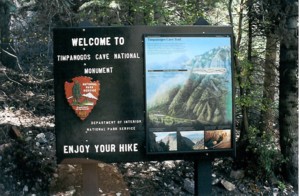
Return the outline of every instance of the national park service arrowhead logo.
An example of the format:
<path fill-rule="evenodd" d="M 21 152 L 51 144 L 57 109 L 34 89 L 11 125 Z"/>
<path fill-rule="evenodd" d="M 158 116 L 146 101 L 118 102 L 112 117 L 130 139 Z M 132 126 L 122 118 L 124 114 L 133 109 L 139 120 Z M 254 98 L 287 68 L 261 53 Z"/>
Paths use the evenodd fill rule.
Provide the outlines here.
<path fill-rule="evenodd" d="M 82 120 L 83 120 L 88 117 L 88 116 L 96 104 L 99 98 L 100 90 L 100 84 L 98 80 L 96 81 L 92 81 L 92 78 L 84 76 L 80 76 L 72 79 L 72 82 L 70 83 L 66 81 L 64 84 L 65 94 L 67 100 L 69 104 L 75 112 L 78 117 Z"/>

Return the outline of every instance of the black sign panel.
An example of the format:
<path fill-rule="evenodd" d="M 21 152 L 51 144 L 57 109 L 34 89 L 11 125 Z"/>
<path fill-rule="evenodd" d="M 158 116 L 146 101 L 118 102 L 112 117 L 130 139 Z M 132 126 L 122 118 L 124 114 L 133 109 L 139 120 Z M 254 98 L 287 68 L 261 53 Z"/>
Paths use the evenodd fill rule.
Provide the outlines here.
<path fill-rule="evenodd" d="M 153 27 L 137 26 L 135 27 L 98 27 L 76 28 L 59 28 L 53 30 L 54 52 L 55 105 L 55 119 L 57 160 L 59 163 L 65 160 L 84 159 L 92 159 L 107 162 L 121 162 L 141 161 L 161 159 L 180 159 L 184 158 L 191 159 L 203 156 L 221 156 L 234 154 L 234 132 L 233 127 L 222 127 L 216 126 L 211 129 L 228 129 L 230 133 L 230 147 L 225 149 L 205 151 L 205 154 L 198 151 L 188 154 L 173 154 L 164 156 L 156 155 L 149 155 L 149 146 L 151 142 L 149 138 L 149 124 L 146 125 L 146 109 L 147 103 L 146 91 L 147 83 L 144 65 L 148 66 L 145 58 L 144 45 L 146 34 L 177 34 L 191 36 L 208 34 L 225 36 L 231 35 L 231 27 L 188 26 L 182 27 Z M 150 133 L 157 133 L 157 130 Z"/>

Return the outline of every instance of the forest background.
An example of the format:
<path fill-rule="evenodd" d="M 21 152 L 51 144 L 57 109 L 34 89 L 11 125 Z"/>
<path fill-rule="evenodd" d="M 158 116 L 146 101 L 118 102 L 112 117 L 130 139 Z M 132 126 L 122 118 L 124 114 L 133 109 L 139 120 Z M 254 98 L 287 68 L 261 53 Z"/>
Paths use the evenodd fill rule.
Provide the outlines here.
<path fill-rule="evenodd" d="M 52 29 L 56 27 L 76 27 L 80 24 L 90 23 L 97 26 L 150 25 L 193 25 L 201 16 L 211 25 L 231 25 L 234 30 L 235 110 L 237 135 L 237 155 L 233 167 L 246 169 L 246 174 L 263 182 L 289 182 L 298 190 L 298 1 L 294 0 L 178 0 L 49 0 L 42 1 L 32 0 L 0 0 L 0 71 L 5 80 L 0 86 L 0 102 L 3 112 L 11 111 L 15 112 L 21 108 L 31 112 L 32 117 L 49 116 L 54 116 Z M 43 102 L 32 101 L 37 91 L 41 93 Z M 12 96 L 10 91 L 22 92 Z M 11 87 L 8 91 L 6 86 Z"/>

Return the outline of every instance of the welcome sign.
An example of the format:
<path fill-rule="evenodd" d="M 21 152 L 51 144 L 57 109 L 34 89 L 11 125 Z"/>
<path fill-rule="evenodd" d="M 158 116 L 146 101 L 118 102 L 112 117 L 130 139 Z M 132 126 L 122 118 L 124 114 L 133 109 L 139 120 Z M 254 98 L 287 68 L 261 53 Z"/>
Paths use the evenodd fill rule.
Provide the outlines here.
<path fill-rule="evenodd" d="M 230 156 L 235 154 L 232 95 L 231 44 L 232 29 L 228 27 L 194 26 L 172 27 L 157 27 L 137 26 L 135 27 L 98 27 L 76 28 L 58 28 L 53 30 L 54 54 L 55 109 L 56 150 L 58 163 L 81 159 L 92 159 L 107 162 L 124 162 L 171 159 L 192 159 L 204 156 Z M 183 141 L 188 145 L 184 146 Z"/>

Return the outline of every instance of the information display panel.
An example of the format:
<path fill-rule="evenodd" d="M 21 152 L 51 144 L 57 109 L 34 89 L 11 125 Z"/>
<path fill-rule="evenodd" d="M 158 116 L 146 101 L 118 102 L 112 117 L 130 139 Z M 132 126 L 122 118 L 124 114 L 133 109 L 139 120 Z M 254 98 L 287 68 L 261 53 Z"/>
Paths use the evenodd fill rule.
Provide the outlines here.
<path fill-rule="evenodd" d="M 86 159 L 108 162 L 125 162 L 176 159 L 197 159 L 202 155 L 211 157 L 230 156 L 234 155 L 235 150 L 231 92 L 232 79 L 229 69 L 231 65 L 230 46 L 232 27 L 190 26 L 164 26 L 160 27 L 140 26 L 121 27 L 57 28 L 53 30 L 53 48 L 55 104 L 55 126 L 57 163 L 77 163 Z M 193 134 L 198 137 L 194 142 L 201 143 L 203 138 L 208 140 L 201 147 L 193 149 L 184 149 L 178 138 L 191 138 Z M 162 138 L 168 135 L 176 135 L 177 141 L 176 147 L 166 143 L 166 147 L 161 150 L 160 140 L 153 137 Z M 213 57 L 207 56 L 210 60 L 211 68 L 202 68 L 205 54 L 210 52 Z M 164 85 L 174 89 L 164 90 Z M 173 101 L 165 99 L 166 96 L 172 97 Z M 200 85 L 192 80 L 202 81 Z M 184 84 L 189 88 L 180 88 Z M 227 146 L 221 147 L 228 140 Z M 218 47 L 225 48 L 217 51 Z M 196 102 L 203 103 L 198 106 Z M 198 61 L 199 67 L 195 66 Z"/>
<path fill-rule="evenodd" d="M 221 151 L 232 150 L 234 145 L 233 130 L 233 94 L 231 36 L 227 35 L 220 36 L 220 35 L 163 34 L 157 35 L 144 35 L 145 58 L 146 104 L 147 153 L 152 154 L 172 154 L 192 152 L 201 153 L 205 153 L 211 151 Z"/>

